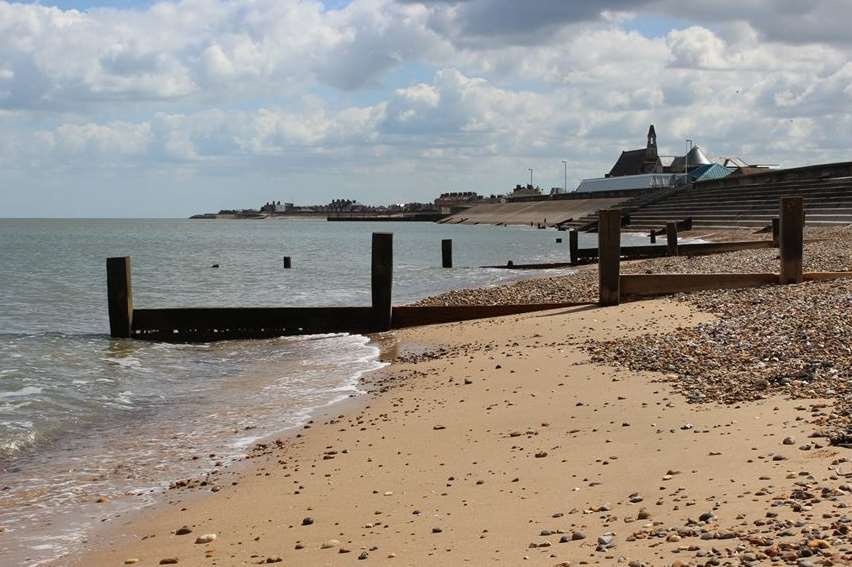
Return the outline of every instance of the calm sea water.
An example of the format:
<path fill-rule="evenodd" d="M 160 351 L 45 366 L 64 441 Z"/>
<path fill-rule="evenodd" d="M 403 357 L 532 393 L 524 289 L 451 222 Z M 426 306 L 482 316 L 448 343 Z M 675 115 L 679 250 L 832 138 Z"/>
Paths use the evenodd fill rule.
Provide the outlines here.
<path fill-rule="evenodd" d="M 328 223 L 321 221 L 53 220 L 0 220 L 0 565 L 36 565 L 73 549 L 102 518 L 151 503 L 171 482 L 237 458 L 257 439 L 301 425 L 318 409 L 357 393 L 360 374 L 380 367 L 377 348 L 364 336 L 334 335 L 190 345 L 175 345 L 109 339 L 106 307 L 105 257 L 132 255 L 135 307 L 368 305 L 370 301 L 370 240 L 372 231 L 394 232 L 395 263 L 394 302 L 405 303 L 452 288 L 493 285 L 533 274 L 475 268 L 480 265 L 567 260 L 567 243 L 555 244 L 556 232 L 485 226 L 451 226 L 426 223 Z M 440 269 L 440 239 L 453 238 L 457 269 Z M 292 257 L 293 270 L 282 269 L 284 255 Z M 581 235 L 581 246 L 593 243 L 594 236 Z"/>

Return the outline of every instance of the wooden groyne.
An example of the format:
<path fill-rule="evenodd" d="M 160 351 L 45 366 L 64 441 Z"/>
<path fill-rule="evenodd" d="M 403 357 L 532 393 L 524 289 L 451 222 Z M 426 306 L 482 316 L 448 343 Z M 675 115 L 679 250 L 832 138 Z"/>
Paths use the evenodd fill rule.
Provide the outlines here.
<path fill-rule="evenodd" d="M 779 273 L 647 274 L 620 275 L 620 263 L 624 256 L 620 247 L 620 225 L 618 211 L 601 211 L 599 223 L 607 229 L 600 232 L 599 283 L 599 302 L 600 306 L 617 305 L 625 296 L 635 298 L 705 290 L 748 288 L 766 285 L 798 283 L 804 281 L 818 281 L 842 278 L 852 278 L 852 272 L 803 272 L 803 230 L 805 218 L 802 197 L 785 197 L 780 200 L 780 216 L 778 224 L 778 243 L 780 255 Z M 688 246 L 702 246 L 698 245 L 680 245 L 677 252 Z M 725 245 L 747 243 L 719 243 Z M 774 241 L 766 241 L 770 246 Z"/>
<path fill-rule="evenodd" d="M 778 238 L 760 240 L 681 244 L 678 240 L 678 231 L 674 223 L 668 223 L 666 243 L 658 245 L 620 246 L 619 251 L 620 260 L 634 260 L 656 258 L 670 256 L 701 256 L 750 249 L 778 248 Z M 484 268 L 526 270 L 534 270 L 557 269 L 597 262 L 600 254 L 599 248 L 578 248 L 578 232 L 573 229 L 569 232 L 568 262 L 528 263 L 518 263 L 511 261 L 504 265 L 480 266 Z"/>
<path fill-rule="evenodd" d="M 676 233 L 670 234 L 666 244 L 658 245 L 620 247 L 620 256 L 624 260 L 644 259 L 671 256 L 695 256 L 706 255 L 750 249 L 757 249 L 774 248 L 778 245 L 771 240 L 737 241 L 713 243 L 680 244 L 677 240 Z M 579 264 L 597 261 L 599 254 L 598 248 L 582 248 L 577 250 L 577 259 L 574 263 Z"/>
<path fill-rule="evenodd" d="M 400 328 L 508 315 L 588 304 L 572 302 L 541 304 L 462 306 L 441 307 L 427 306 L 392 306 L 393 269 L 393 235 L 389 233 L 374 233 L 372 237 L 371 270 L 371 305 L 348 307 L 207 307 L 185 308 L 136 308 L 133 303 L 130 257 L 108 258 L 106 263 L 110 330 L 111 337 L 172 342 L 203 342 L 232 339 L 266 338 L 279 336 L 333 333 L 374 333 Z"/>
<path fill-rule="evenodd" d="M 371 271 L 371 305 L 346 307 L 253 307 L 137 308 L 133 301 L 130 257 L 108 258 L 106 263 L 110 333 L 112 337 L 173 342 L 205 342 L 218 340 L 332 333 L 374 333 L 400 328 L 519 314 L 537 311 L 592 305 L 584 302 L 564 302 L 540 304 L 450 306 L 392 306 L 393 269 L 393 235 L 389 233 L 374 233 L 372 238 Z M 786 197 L 781 200 L 779 220 L 774 225 L 773 240 L 646 247 L 622 247 L 620 243 L 622 224 L 619 210 L 599 211 L 599 249 L 591 249 L 598 260 L 599 278 L 599 306 L 617 305 L 624 298 L 637 298 L 710 289 L 728 289 L 852 277 L 852 272 L 822 272 L 804 273 L 802 268 L 804 215 L 801 197 Z M 780 260 L 779 273 L 655 274 L 620 274 L 620 262 L 624 259 L 672 254 L 688 255 L 779 246 Z M 577 247 L 577 233 L 572 230 L 569 239 L 571 249 L 581 251 L 576 257 L 589 257 L 593 254 Z M 508 267 L 527 269 L 546 267 L 567 267 L 569 263 L 554 264 L 519 264 Z M 442 266 L 452 266 L 451 245 L 443 241 Z"/>

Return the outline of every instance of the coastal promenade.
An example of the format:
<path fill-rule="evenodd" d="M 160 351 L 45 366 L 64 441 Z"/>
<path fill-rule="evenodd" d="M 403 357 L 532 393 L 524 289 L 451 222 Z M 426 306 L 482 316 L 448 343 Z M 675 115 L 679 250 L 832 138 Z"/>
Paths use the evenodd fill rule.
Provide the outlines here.
<path fill-rule="evenodd" d="M 407 329 L 376 337 L 392 365 L 363 379 L 368 394 L 327 412 L 297 434 L 263 441 L 255 447 L 244 467 L 201 473 L 208 455 L 186 455 L 199 460 L 200 475 L 174 485 L 165 504 L 133 516 L 109 519 L 84 555 L 64 560 L 62 565 L 253 565 L 485 565 L 734 565 L 747 564 L 844 565 L 852 560 L 847 509 L 852 491 L 852 464 L 849 460 L 852 280 L 840 280 L 738 290 L 716 290 L 607 307 L 582 306 L 500 318 Z M 496 288 L 452 292 L 421 303 L 543 302 L 550 296 L 593 299 L 593 270 L 580 269 L 577 275 L 528 281 Z M 766 248 L 699 258 L 673 257 L 622 263 L 623 273 L 777 269 L 777 252 Z M 805 270 L 852 271 L 852 229 L 812 232 L 827 239 L 805 245 Z"/>

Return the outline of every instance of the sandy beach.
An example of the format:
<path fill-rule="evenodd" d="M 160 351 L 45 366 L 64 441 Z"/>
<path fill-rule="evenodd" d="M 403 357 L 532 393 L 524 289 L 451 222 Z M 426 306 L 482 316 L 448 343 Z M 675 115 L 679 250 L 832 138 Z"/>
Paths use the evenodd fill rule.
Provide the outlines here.
<path fill-rule="evenodd" d="M 110 518 L 82 555 L 64 559 L 58 565 L 241 565 L 268 564 L 326 566 L 361 564 L 418 565 L 736 565 L 775 562 L 802 565 L 843 565 L 852 561 L 847 508 L 852 500 L 852 466 L 842 438 L 829 439 L 825 422 L 848 392 L 848 367 L 838 364 L 809 391 L 785 384 L 764 387 L 758 394 L 713 398 L 725 386 L 718 375 L 698 401 L 677 384 L 682 367 L 659 356 L 671 369 L 637 370 L 637 345 L 664 343 L 689 332 L 693 342 L 727 320 L 680 298 L 666 298 L 601 309 L 593 306 L 408 330 L 382 338 L 391 366 L 365 377 L 370 392 L 296 434 L 257 445 L 245 467 L 186 481 L 168 492 L 168 502 L 127 518 Z M 841 349 L 848 334 L 848 311 L 835 318 Z M 624 344 L 624 358 L 601 356 L 601 344 L 610 352 Z M 846 284 L 835 290 L 837 297 L 852 297 Z"/>

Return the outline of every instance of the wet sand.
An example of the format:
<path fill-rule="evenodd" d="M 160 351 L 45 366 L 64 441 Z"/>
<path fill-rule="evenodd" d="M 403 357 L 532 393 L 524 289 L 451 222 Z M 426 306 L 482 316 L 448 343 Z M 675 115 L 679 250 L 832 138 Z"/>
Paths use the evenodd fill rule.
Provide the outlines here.
<path fill-rule="evenodd" d="M 825 404 L 820 400 L 790 400 L 773 396 L 732 405 L 690 404 L 658 375 L 592 363 L 582 346 L 588 341 L 663 333 L 713 320 L 686 302 L 663 299 L 605 308 L 587 307 L 399 331 L 400 355 L 391 367 L 365 377 L 373 392 L 291 437 L 265 443 L 254 451 L 249 465 L 168 491 L 168 503 L 127 518 L 112 519 L 82 555 L 61 561 L 60 565 L 353 565 L 572 565 L 583 564 L 678 565 L 755 563 L 772 556 L 796 564 L 842 564 L 850 558 L 847 511 L 852 470 L 847 450 L 817 442 L 802 450 Z"/>

